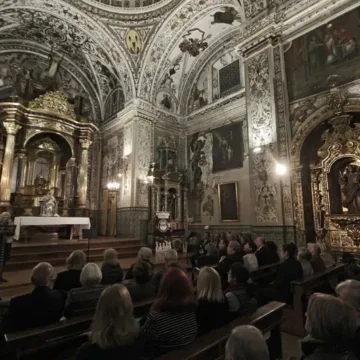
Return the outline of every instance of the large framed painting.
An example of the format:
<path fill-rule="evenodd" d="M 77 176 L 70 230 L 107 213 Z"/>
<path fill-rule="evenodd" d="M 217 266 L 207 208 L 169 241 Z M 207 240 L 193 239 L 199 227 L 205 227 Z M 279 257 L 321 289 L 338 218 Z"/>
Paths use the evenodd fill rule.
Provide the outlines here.
<path fill-rule="evenodd" d="M 329 85 L 336 80 L 337 85 L 345 84 L 360 78 L 360 69 L 359 65 L 360 55 L 360 9 L 359 7 L 296 39 L 284 46 L 285 54 L 285 60 L 290 101 L 292 101 L 316 94 L 328 89 Z"/>
<path fill-rule="evenodd" d="M 223 222 L 239 221 L 238 204 L 238 184 L 235 182 L 231 182 L 229 183 L 223 183 L 218 185 L 218 193 L 219 201 L 220 217 Z"/>
<path fill-rule="evenodd" d="M 213 160 L 213 172 L 217 172 L 236 168 L 240 168 L 243 166 L 244 156 L 244 150 L 242 126 L 242 122 L 232 124 L 228 125 L 212 130 L 213 140 L 212 156 Z"/>

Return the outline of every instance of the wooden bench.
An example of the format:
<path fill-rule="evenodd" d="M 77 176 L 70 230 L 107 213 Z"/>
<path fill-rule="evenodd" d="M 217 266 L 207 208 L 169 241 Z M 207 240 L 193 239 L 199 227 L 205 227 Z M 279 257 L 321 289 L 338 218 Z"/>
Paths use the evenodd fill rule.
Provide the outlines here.
<path fill-rule="evenodd" d="M 287 306 L 284 311 L 285 317 L 284 321 L 282 325 L 282 330 L 288 333 L 298 336 L 302 336 L 306 335 L 305 326 L 305 315 L 307 303 L 305 298 L 322 286 L 329 283 L 332 279 L 336 279 L 340 274 L 344 272 L 345 268 L 345 264 L 335 264 L 335 265 L 326 269 L 326 270 L 304 278 L 298 281 L 292 281 L 291 286 L 291 292 L 293 295 L 293 306 Z"/>
<path fill-rule="evenodd" d="M 162 356 L 157 360 L 194 360 L 215 359 L 219 360 L 224 358 L 225 346 L 232 330 L 236 327 L 242 325 L 253 325 L 260 329 L 265 334 L 270 333 L 270 338 L 267 340 L 271 359 L 278 359 L 282 358 L 282 346 L 281 339 L 280 324 L 283 318 L 284 303 L 272 302 L 257 310 L 252 316 L 244 317 L 235 320 L 219 329 L 213 331 L 198 338 L 193 342 L 185 347 L 172 351 L 167 354 Z"/>
<path fill-rule="evenodd" d="M 260 267 L 257 269 L 250 272 L 250 277 L 253 282 L 259 282 L 262 280 L 267 280 L 270 282 L 275 278 L 277 271 L 278 268 L 281 263 L 282 262 L 279 262 L 268 265 L 265 265 Z"/>
<path fill-rule="evenodd" d="M 89 331 L 93 317 L 93 315 L 85 315 L 79 317 L 63 320 L 53 324 L 39 328 L 32 329 L 5 334 L 4 338 L 6 359 L 16 359 L 36 353 L 40 351 L 59 350 L 59 352 L 66 347 L 71 347 L 75 344 L 80 344 L 86 340 L 86 333 Z M 148 314 L 154 299 L 138 302 L 134 304 L 134 317 L 141 319 Z"/>

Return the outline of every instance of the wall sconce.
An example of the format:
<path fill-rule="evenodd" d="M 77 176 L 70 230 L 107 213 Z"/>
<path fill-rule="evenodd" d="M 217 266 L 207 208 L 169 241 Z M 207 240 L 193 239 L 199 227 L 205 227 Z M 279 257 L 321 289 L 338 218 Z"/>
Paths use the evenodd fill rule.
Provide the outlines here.
<path fill-rule="evenodd" d="M 120 183 L 116 182 L 109 182 L 107 185 L 108 190 L 111 191 L 118 191 L 120 188 Z"/>
<path fill-rule="evenodd" d="M 278 175 L 282 176 L 286 174 L 288 170 L 286 165 L 280 163 L 276 163 L 275 171 Z"/>

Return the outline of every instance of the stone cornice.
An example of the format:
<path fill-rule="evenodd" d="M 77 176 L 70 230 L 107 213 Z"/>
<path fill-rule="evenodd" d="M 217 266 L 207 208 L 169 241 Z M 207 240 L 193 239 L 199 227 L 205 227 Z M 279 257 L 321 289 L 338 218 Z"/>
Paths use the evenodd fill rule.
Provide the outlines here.
<path fill-rule="evenodd" d="M 241 90 L 241 91 L 221 101 L 216 102 L 209 105 L 205 108 L 199 110 L 187 118 L 187 123 L 188 133 L 194 133 L 200 131 L 205 131 L 211 128 L 215 128 L 225 124 L 225 123 L 233 121 L 240 121 L 246 119 L 246 105 L 245 90 Z"/>

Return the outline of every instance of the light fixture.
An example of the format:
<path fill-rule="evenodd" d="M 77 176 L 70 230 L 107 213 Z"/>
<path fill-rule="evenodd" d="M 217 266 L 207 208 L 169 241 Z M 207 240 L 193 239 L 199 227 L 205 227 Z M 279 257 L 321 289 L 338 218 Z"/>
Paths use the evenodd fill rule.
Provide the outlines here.
<path fill-rule="evenodd" d="M 122 176 L 121 172 L 120 174 L 119 172 L 118 177 L 121 178 Z"/>
<path fill-rule="evenodd" d="M 287 173 L 287 169 L 288 170 L 286 165 L 280 163 L 276 163 L 276 167 L 275 168 L 276 174 L 280 175 L 281 176 L 285 175 Z"/>
<path fill-rule="evenodd" d="M 116 191 L 119 190 L 120 186 L 120 183 L 116 182 L 109 182 L 107 185 L 108 190 L 112 191 Z"/>
<path fill-rule="evenodd" d="M 259 146 L 260 147 L 256 147 L 253 149 L 253 153 L 258 154 L 262 152 L 262 148 Z"/>

